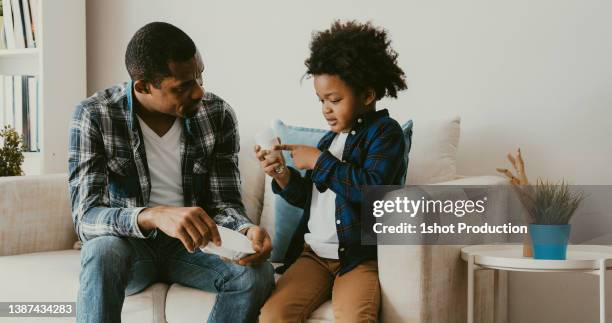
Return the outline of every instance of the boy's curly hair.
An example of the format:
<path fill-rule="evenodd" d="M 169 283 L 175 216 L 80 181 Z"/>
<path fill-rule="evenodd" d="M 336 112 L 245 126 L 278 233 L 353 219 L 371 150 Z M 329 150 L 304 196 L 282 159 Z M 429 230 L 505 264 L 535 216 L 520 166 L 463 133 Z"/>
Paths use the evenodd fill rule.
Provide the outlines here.
<path fill-rule="evenodd" d="M 364 24 L 354 21 L 342 22 L 338 20 L 332 24 L 330 29 L 313 33 L 313 37 L 310 46 L 310 57 L 304 61 L 307 68 L 307 75 L 315 75 L 324 74 L 337 75 L 352 88 L 355 93 L 361 93 L 369 88 L 374 88 L 377 100 L 387 96 L 397 98 L 397 92 L 406 89 L 405 76 L 403 71 L 397 64 L 397 53 L 391 48 L 387 33 L 384 29 L 374 27 L 370 22 Z"/>

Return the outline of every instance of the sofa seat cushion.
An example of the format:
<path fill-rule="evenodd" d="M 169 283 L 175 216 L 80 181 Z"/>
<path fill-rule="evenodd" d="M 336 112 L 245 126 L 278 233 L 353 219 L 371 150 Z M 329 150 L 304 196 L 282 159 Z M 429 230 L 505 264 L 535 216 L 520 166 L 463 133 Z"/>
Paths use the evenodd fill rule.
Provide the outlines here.
<path fill-rule="evenodd" d="M 78 295 L 80 266 L 80 250 L 62 250 L 0 257 L 0 284 L 2 292 L 0 292 L 0 302 L 32 301 L 59 302 L 75 302 Z M 122 322 L 150 322 L 161 323 L 165 322 L 164 314 L 165 302 L 168 285 L 157 283 L 150 286 L 141 292 L 127 297 L 123 305 Z M 0 322 L 4 322 L 1 318 Z"/>
<path fill-rule="evenodd" d="M 72 302 L 76 301 L 79 286 L 80 256 L 80 250 L 62 250 L 0 257 L 0 285 L 2 289 L 0 296 L 0 302 L 37 301 L 60 302 Z M 122 322 L 153 322 L 157 323 L 202 322 L 202 318 L 208 317 L 216 298 L 216 294 L 206 292 L 176 284 L 171 286 L 161 283 L 155 283 L 139 293 L 126 297 L 122 313 Z M 308 322 L 333 322 L 333 313 L 330 301 L 325 303 L 312 314 Z M 8 322 L 4 318 L 0 318 L 0 323 Z M 281 276 L 275 275 L 276 281 Z"/>
<path fill-rule="evenodd" d="M 181 323 L 202 322 L 203 318 L 207 318 L 211 311 L 217 295 L 213 293 L 206 292 L 177 284 L 172 284 L 168 292 L 166 302 L 166 319 L 168 323 Z M 310 323 L 334 322 L 331 300 L 322 305 L 314 312 L 311 315 L 307 322 Z M 280 263 L 273 263 L 273 267 L 278 267 Z M 281 275 L 275 274 L 276 282 Z"/>

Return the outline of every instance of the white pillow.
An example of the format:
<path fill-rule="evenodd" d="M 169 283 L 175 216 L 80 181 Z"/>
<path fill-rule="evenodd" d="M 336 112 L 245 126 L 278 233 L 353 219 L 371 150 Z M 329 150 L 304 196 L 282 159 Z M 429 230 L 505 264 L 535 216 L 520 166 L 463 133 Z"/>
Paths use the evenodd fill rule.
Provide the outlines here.
<path fill-rule="evenodd" d="M 261 211 L 262 211 L 264 194 L 264 181 L 265 173 L 261 170 L 259 162 L 255 156 L 254 151 L 254 141 L 252 135 L 241 133 L 240 140 L 239 164 L 239 168 L 241 180 L 241 185 L 242 199 L 248 216 L 254 224 L 259 224 Z"/>
<path fill-rule="evenodd" d="M 409 157 L 409 162 L 407 174 L 407 184 L 412 185 L 417 185 L 430 184 L 453 180 L 456 175 L 456 159 L 460 133 L 460 117 L 419 121 L 418 119 L 414 120 L 412 141 L 412 145 Z"/>
<path fill-rule="evenodd" d="M 264 185 L 265 185 L 263 197 L 262 211 L 261 212 L 260 223 L 259 225 L 266 230 L 269 234 L 272 240 L 274 240 L 275 230 L 275 219 L 274 194 L 271 187 L 272 178 L 268 176 L 265 176 Z"/>

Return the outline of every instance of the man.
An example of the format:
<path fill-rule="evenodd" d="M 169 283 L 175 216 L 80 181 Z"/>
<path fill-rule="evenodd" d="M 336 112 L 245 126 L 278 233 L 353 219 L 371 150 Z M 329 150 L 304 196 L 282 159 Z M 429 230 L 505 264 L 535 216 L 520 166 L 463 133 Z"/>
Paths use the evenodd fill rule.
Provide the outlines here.
<path fill-rule="evenodd" d="M 156 281 L 176 283 L 218 294 L 208 322 L 254 322 L 262 305 L 274 286 L 272 266 L 266 261 L 272 248 L 269 236 L 263 229 L 252 224 L 246 216 L 241 199 L 237 154 L 240 149 L 236 118 L 231 107 L 220 98 L 209 92 L 204 92 L 202 81 L 204 66 L 194 43 L 183 31 L 167 23 L 153 22 L 139 29 L 128 44 L 125 60 L 132 81 L 99 92 L 79 104 L 74 114 L 70 131 L 69 180 L 73 219 L 76 232 L 82 243 L 80 285 L 77 303 L 77 321 L 82 322 L 120 322 L 124 296 L 137 293 Z M 197 248 L 210 243 L 221 244 L 217 224 L 244 233 L 252 242 L 255 253 L 235 263 L 202 252 Z"/>

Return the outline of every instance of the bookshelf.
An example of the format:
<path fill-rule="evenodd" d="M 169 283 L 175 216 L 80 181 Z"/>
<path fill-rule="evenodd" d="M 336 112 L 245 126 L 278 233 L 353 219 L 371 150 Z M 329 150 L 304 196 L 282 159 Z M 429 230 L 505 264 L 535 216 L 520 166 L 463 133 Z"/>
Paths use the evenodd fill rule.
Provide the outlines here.
<path fill-rule="evenodd" d="M 86 98 L 86 0 L 39 0 L 39 11 L 37 24 L 37 48 L 15 49 L 0 49 L 0 75 L 35 75 L 38 80 L 38 127 L 40 152 L 26 152 L 23 168 L 26 175 L 32 175 L 67 172 L 68 148 L 68 135 L 71 116 L 77 103 Z"/>

